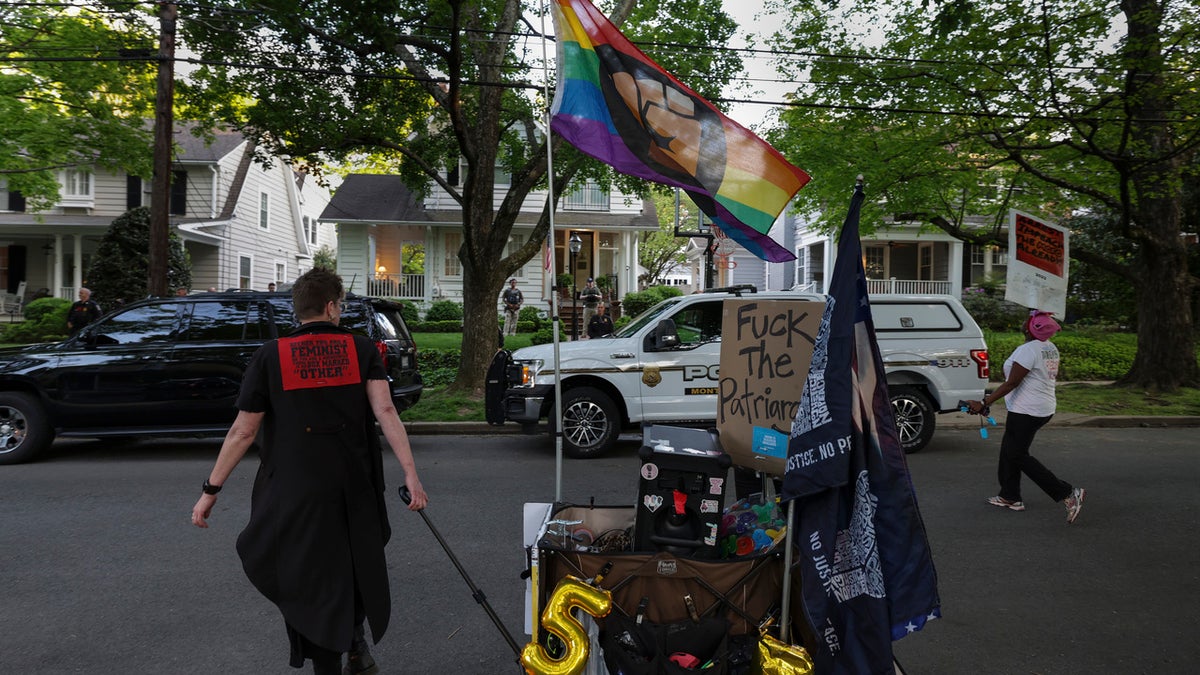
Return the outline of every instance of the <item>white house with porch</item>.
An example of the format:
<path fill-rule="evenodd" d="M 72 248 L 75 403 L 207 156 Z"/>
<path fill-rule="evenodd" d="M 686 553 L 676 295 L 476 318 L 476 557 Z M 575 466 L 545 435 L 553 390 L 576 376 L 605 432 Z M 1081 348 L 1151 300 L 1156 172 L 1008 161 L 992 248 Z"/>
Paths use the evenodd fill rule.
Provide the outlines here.
<path fill-rule="evenodd" d="M 181 238 L 192 263 L 192 290 L 238 288 L 265 290 L 268 283 L 291 280 L 312 266 L 313 254 L 322 246 L 335 247 L 333 227 L 318 228 L 317 217 L 328 202 L 329 191 L 279 158 L 266 167 L 254 162 L 254 147 L 239 132 L 217 131 L 210 143 L 193 135 L 185 122 L 175 125 L 169 216 L 170 226 Z M 78 288 L 87 283 L 86 274 L 100 242 L 113 220 L 132 208 L 151 205 L 151 181 L 124 172 L 77 165 L 59 170 L 60 199 L 52 208 L 37 213 L 26 208 L 25 199 L 0 179 L 0 292 L 23 294 L 22 301 L 40 294 L 75 300 Z M 117 298 L 95 298 L 106 309 Z"/>
<path fill-rule="evenodd" d="M 418 199 L 398 175 L 352 174 L 339 186 L 320 218 L 323 223 L 336 223 L 338 240 L 338 271 L 352 292 L 411 300 L 426 308 L 434 301 L 463 299 L 463 275 L 457 252 L 463 241 L 462 207 L 443 190 L 437 187 L 425 199 Z M 564 197 L 555 213 L 555 234 L 552 267 L 547 271 L 543 255 L 535 256 L 514 274 L 528 306 L 547 307 L 556 274 L 571 273 L 576 289 L 585 287 L 587 277 L 606 278 L 612 300 L 637 289 L 638 259 L 638 234 L 659 227 L 653 202 L 588 185 Z M 523 245 L 532 233 L 547 197 L 545 191 L 534 191 L 526 197 L 508 243 L 507 253 Z M 502 199 L 509 185 L 499 181 L 496 186 L 497 204 Z M 579 252 L 571 252 L 569 244 L 573 237 L 578 239 Z"/>
<path fill-rule="evenodd" d="M 1006 278 L 1007 249 L 1000 247 L 985 247 L 968 244 L 940 230 L 934 230 L 914 222 L 889 222 L 878 227 L 873 234 L 861 237 L 868 292 L 875 294 L 947 294 L 960 297 L 963 289 L 988 279 L 1002 281 Z M 811 222 L 802 215 L 785 210 L 771 230 L 772 237 L 795 253 L 797 260 L 785 263 L 765 263 L 735 244 L 733 255 L 716 257 L 717 286 L 750 282 L 761 289 L 793 288 L 813 292 L 826 292 L 836 257 L 836 233 L 822 234 L 812 229 Z M 693 247 L 695 257 L 699 260 L 702 250 Z"/>

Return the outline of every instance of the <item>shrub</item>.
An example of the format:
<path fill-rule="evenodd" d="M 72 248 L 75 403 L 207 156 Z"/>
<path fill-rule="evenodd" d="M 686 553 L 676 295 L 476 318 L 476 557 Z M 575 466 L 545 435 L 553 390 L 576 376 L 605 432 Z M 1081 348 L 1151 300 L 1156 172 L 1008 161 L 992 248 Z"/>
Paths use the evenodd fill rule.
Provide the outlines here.
<path fill-rule="evenodd" d="M 533 327 L 528 331 L 532 331 L 540 328 L 542 321 L 540 315 L 540 311 L 537 307 L 529 306 L 525 306 L 520 309 L 518 316 L 518 323 L 520 332 L 527 332 L 519 327 L 521 324 L 530 323 Z"/>
<path fill-rule="evenodd" d="M 450 321 L 457 321 L 461 322 L 463 318 L 463 308 L 461 304 L 450 300 L 440 300 L 432 303 L 425 317 L 425 322 Z"/>
<path fill-rule="evenodd" d="M 413 301 L 407 300 L 400 300 L 399 303 L 401 306 L 400 313 L 406 324 L 410 326 L 414 325 L 420 322 L 418 307 Z"/>
<path fill-rule="evenodd" d="M 424 349 L 420 351 L 419 368 L 425 386 L 434 388 L 452 383 L 457 375 L 458 367 L 461 357 L 461 349 Z"/>
<path fill-rule="evenodd" d="M 149 208 L 139 207 L 128 211 L 113 221 L 101 241 L 86 272 L 87 286 L 92 290 L 93 298 L 106 310 L 114 308 L 117 304 L 143 298 L 148 294 L 148 260 L 150 220 Z M 167 286 L 169 294 L 180 288 L 189 288 L 191 283 L 191 262 L 178 234 L 172 229 L 168 234 Z"/>
<path fill-rule="evenodd" d="M 534 345 L 551 343 L 553 340 L 553 331 L 552 326 L 547 326 L 539 329 L 535 332 L 531 339 L 531 344 Z"/>
<path fill-rule="evenodd" d="M 1125 375 L 1132 365 L 1136 352 L 1136 333 L 1105 333 L 1097 331 L 1076 331 L 1069 329 L 1055 336 L 1052 340 L 1060 351 L 1059 381 L 1115 380 Z M 990 382 L 1000 382 L 1004 380 L 1003 365 L 1014 350 L 1024 342 L 1023 334 L 1009 332 L 999 333 L 985 330 L 985 338 L 989 352 Z"/>
<path fill-rule="evenodd" d="M 58 298 L 41 298 L 30 302 L 24 307 L 25 321 L 6 326 L 0 338 L 4 343 L 29 343 L 55 341 L 63 339 L 67 336 L 66 321 L 71 301 Z"/>
<path fill-rule="evenodd" d="M 658 285 L 646 289 L 647 292 L 654 294 L 663 300 L 673 297 L 678 297 L 683 295 L 683 293 L 678 287 L 663 285 Z"/>
<path fill-rule="evenodd" d="M 965 288 L 962 294 L 962 303 L 969 313 L 983 329 L 995 331 L 1007 331 L 1020 330 L 1023 323 L 1028 316 L 1028 312 L 1024 307 L 1008 301 L 982 287 Z"/>
<path fill-rule="evenodd" d="M 625 316 L 635 317 L 657 304 L 663 299 L 657 295 L 649 291 L 627 293 L 622 300 L 622 311 Z"/>
<path fill-rule="evenodd" d="M 627 315 L 623 315 L 614 322 L 614 331 L 621 329 L 632 321 L 632 317 Z"/>
<path fill-rule="evenodd" d="M 410 332 L 421 333 L 454 333 L 462 331 L 463 325 L 461 320 L 447 320 L 445 321 L 428 321 L 409 324 Z"/>

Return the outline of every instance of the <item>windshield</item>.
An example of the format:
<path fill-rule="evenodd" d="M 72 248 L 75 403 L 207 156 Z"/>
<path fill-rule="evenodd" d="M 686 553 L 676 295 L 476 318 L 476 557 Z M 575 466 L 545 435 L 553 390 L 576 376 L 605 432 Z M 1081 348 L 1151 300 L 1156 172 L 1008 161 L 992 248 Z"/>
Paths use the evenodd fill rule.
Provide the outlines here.
<path fill-rule="evenodd" d="M 614 337 L 621 338 L 630 337 L 647 325 L 657 321 L 659 317 L 680 302 L 683 296 L 677 296 L 666 300 L 654 306 L 614 333 Z"/>

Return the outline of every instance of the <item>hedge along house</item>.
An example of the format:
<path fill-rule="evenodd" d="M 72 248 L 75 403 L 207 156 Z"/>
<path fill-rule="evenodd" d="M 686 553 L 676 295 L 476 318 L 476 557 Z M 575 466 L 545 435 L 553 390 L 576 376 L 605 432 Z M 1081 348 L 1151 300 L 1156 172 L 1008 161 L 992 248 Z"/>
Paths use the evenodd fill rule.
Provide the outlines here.
<path fill-rule="evenodd" d="M 415 301 L 425 309 L 436 300 L 463 301 L 463 275 L 457 254 L 463 240 L 462 208 L 445 191 L 435 187 L 429 196 L 422 200 L 396 175 L 352 174 L 339 186 L 319 220 L 337 225 L 338 269 L 350 292 Z M 547 310 L 555 277 L 561 274 L 571 274 L 577 289 L 585 287 L 587 277 L 606 277 L 614 300 L 637 289 L 639 233 L 659 228 L 653 202 L 608 191 L 592 184 L 564 196 L 555 213 L 555 235 L 552 270 L 545 269 L 543 255 L 535 256 L 514 274 L 527 305 Z M 533 191 L 525 199 L 508 244 L 507 254 L 523 245 L 531 235 L 546 199 L 545 191 Z M 572 256 L 569 245 L 572 235 L 580 238 L 580 251 Z M 496 184 L 497 204 L 508 188 L 507 181 Z M 453 174 L 446 179 L 454 185 Z"/>
<path fill-rule="evenodd" d="M 329 200 L 328 191 L 278 157 L 266 166 L 254 162 L 254 147 L 239 132 L 217 131 L 209 143 L 191 133 L 191 125 L 179 121 L 175 129 L 168 225 L 179 234 L 192 263 L 192 289 L 239 288 L 265 290 L 270 282 L 291 280 L 312 266 L 312 255 L 323 245 L 333 247 L 337 242 L 331 227 L 319 230 L 316 219 Z M 60 200 L 42 213 L 27 210 L 24 199 L 0 181 L 0 291 L 24 290 L 25 300 L 42 290 L 52 296 L 74 299 L 99 244 L 113 220 L 130 209 L 151 204 L 151 181 L 120 171 L 99 170 L 89 165 L 59 170 Z M 95 298 L 105 307 L 115 299 Z"/>

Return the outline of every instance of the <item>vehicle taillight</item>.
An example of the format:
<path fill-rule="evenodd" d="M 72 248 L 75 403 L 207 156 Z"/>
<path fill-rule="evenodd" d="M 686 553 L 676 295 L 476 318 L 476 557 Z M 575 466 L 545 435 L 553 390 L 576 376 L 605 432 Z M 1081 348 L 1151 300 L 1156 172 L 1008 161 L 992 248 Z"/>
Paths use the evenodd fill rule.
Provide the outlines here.
<path fill-rule="evenodd" d="M 972 360 L 976 362 L 978 377 L 985 380 L 989 378 L 990 372 L 987 350 L 971 350 L 970 355 Z"/>
<path fill-rule="evenodd" d="M 387 345 L 385 341 L 381 340 L 375 341 L 375 345 L 380 354 L 381 358 L 386 362 L 388 353 Z"/>

